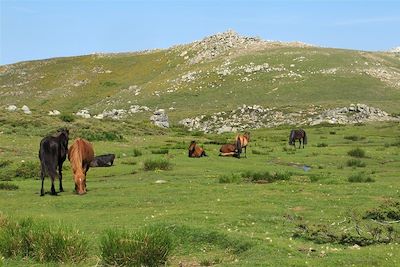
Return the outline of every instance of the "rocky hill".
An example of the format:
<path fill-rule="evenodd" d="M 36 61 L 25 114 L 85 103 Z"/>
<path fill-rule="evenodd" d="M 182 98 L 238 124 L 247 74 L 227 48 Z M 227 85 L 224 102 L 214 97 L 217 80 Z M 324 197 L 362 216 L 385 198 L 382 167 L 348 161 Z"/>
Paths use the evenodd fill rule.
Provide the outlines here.
<path fill-rule="evenodd" d="M 0 115 L 9 112 L 21 112 L 24 116 L 37 115 L 58 117 L 62 114 L 71 114 L 89 119 L 107 119 L 134 121 L 147 121 L 161 110 L 169 120 L 168 124 L 183 124 L 194 130 L 211 131 L 240 130 L 244 128 L 272 127 L 283 124 L 310 125 L 323 122 L 334 123 L 351 123 L 363 121 L 397 119 L 389 114 L 400 114 L 400 53 L 358 51 L 317 47 L 299 42 L 288 43 L 263 40 L 257 37 L 245 37 L 231 31 L 213 35 L 192 43 L 172 47 L 168 49 L 116 54 L 100 54 L 26 62 L 10 65 L 0 66 Z"/>

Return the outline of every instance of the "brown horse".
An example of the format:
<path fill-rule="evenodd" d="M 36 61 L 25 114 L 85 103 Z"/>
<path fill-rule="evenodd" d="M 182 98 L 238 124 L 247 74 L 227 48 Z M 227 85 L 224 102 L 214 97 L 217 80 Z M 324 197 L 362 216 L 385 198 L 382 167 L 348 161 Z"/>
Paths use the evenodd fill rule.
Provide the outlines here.
<path fill-rule="evenodd" d="M 191 157 L 198 158 L 203 156 L 207 156 L 204 150 L 204 149 L 197 145 L 195 141 L 191 141 L 191 143 L 188 149 L 189 151 L 189 152 L 188 156 Z"/>
<path fill-rule="evenodd" d="M 240 158 L 240 154 L 237 147 L 237 144 L 225 144 L 220 147 L 220 152 L 219 156 L 231 156 L 235 157 Z"/>
<path fill-rule="evenodd" d="M 68 153 L 68 158 L 71 164 L 72 169 L 74 177 L 75 185 L 75 190 L 79 195 L 86 194 L 86 174 L 89 169 L 91 161 L 94 159 L 94 151 L 91 143 L 84 139 L 78 138 L 74 142 L 70 147 Z"/>
<path fill-rule="evenodd" d="M 299 140 L 299 148 L 301 148 L 302 138 L 303 140 L 303 147 L 304 149 L 304 145 L 307 144 L 307 137 L 306 133 L 303 129 L 299 129 L 297 130 L 291 130 L 289 138 L 289 145 L 293 145 L 295 148 L 295 140 Z"/>
<path fill-rule="evenodd" d="M 237 134 L 235 138 L 235 142 L 237 145 L 239 154 L 242 153 L 242 149 L 244 148 L 245 154 L 246 159 L 247 157 L 247 153 L 246 155 L 247 150 L 247 146 L 250 140 L 250 132 L 246 132 L 243 134 Z M 239 144 L 240 142 L 240 146 Z"/>

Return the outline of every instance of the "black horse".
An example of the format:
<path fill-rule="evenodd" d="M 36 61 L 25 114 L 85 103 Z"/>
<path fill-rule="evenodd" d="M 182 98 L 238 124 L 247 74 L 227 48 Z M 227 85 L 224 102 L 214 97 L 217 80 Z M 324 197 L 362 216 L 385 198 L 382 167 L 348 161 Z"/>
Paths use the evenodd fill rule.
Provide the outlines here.
<path fill-rule="evenodd" d="M 104 154 L 106 155 L 101 155 L 94 157 L 94 158 L 90 163 L 90 167 L 108 167 L 112 166 L 115 158 L 115 154 Z"/>
<path fill-rule="evenodd" d="M 293 145 L 295 148 L 295 140 L 299 140 L 299 148 L 301 148 L 301 144 L 303 139 L 303 147 L 304 149 L 304 145 L 307 144 L 307 137 L 306 133 L 303 129 L 299 129 L 297 130 L 291 130 L 289 138 L 289 145 Z"/>
<path fill-rule="evenodd" d="M 63 192 L 62 179 L 62 166 L 66 158 L 68 152 L 69 130 L 65 128 L 60 128 L 56 134 L 49 136 L 44 137 L 40 142 L 39 157 L 41 164 L 41 196 L 45 196 L 44 187 L 44 179 L 46 175 L 50 176 L 52 182 L 51 191 L 51 195 L 57 195 L 54 185 L 54 181 L 57 174 L 57 169 L 58 167 L 59 188 L 61 193 Z"/>

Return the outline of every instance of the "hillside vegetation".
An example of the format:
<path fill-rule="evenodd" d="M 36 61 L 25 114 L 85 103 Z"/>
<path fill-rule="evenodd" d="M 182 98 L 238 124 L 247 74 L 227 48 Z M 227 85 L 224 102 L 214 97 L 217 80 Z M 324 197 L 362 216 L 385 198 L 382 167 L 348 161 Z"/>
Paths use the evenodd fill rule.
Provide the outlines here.
<path fill-rule="evenodd" d="M 289 107 L 293 110 L 303 110 L 312 106 L 320 105 L 325 108 L 347 106 L 351 103 L 361 103 L 380 108 L 389 113 L 399 113 L 398 106 L 400 99 L 400 57 L 399 53 L 370 52 L 317 47 L 299 43 L 287 43 L 264 41 L 257 38 L 242 37 L 231 31 L 227 31 L 186 45 L 180 45 L 167 49 L 131 53 L 109 54 L 100 54 L 17 63 L 0 67 L 0 106 L 3 108 L 12 104 L 19 106 L 26 105 L 34 112 L 44 114 L 55 109 L 63 113 L 75 113 L 86 107 L 93 116 L 106 110 L 119 109 L 129 110 L 132 105 L 145 106 L 153 110 L 157 108 L 166 109 L 171 120 L 175 123 L 184 118 L 232 110 L 243 104 L 282 108 Z M 146 112 L 134 114 L 135 120 L 142 120 L 149 117 Z"/>

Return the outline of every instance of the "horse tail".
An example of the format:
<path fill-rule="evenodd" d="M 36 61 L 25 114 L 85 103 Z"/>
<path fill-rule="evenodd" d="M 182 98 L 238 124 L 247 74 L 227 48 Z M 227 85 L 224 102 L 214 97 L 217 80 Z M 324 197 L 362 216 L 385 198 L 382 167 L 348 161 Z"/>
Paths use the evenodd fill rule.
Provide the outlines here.
<path fill-rule="evenodd" d="M 304 134 L 303 139 L 303 144 L 307 144 L 307 136 L 305 131 L 303 129 Z"/>

